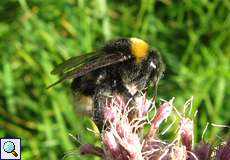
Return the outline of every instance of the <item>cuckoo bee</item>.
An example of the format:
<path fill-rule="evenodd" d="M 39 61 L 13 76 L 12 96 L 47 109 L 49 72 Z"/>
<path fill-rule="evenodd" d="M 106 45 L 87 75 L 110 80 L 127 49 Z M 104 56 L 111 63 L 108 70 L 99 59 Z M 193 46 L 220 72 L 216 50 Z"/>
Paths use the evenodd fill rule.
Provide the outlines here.
<path fill-rule="evenodd" d="M 71 58 L 56 66 L 51 73 L 59 75 L 60 79 L 56 82 L 48 87 L 48 88 L 53 86 L 68 79 L 73 79 L 71 86 L 75 104 L 78 112 L 86 114 L 93 118 L 98 128 L 101 130 L 104 123 L 103 110 L 107 96 L 112 96 L 115 94 L 121 95 L 127 99 L 133 98 L 134 103 L 136 97 L 140 96 L 139 92 L 145 90 L 149 85 L 154 86 L 156 91 L 157 83 L 163 71 L 163 64 L 159 54 L 155 49 L 151 48 L 147 42 L 138 38 L 123 38 L 115 40 L 109 42 L 99 49 L 94 52 Z"/>

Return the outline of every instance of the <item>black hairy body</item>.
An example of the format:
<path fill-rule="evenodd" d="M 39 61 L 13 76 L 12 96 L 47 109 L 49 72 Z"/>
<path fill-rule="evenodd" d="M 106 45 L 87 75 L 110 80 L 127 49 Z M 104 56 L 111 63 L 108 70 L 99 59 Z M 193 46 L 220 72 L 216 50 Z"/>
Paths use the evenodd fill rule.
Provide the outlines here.
<path fill-rule="evenodd" d="M 103 106 L 105 106 L 106 98 L 118 94 L 122 96 L 127 101 L 132 98 L 133 98 L 131 105 L 135 105 L 135 98 L 139 96 L 139 92 L 145 90 L 148 85 L 156 86 L 162 72 L 163 68 L 160 56 L 155 49 L 150 48 L 148 44 L 144 41 L 136 38 L 124 38 L 110 42 L 100 49 L 92 54 L 89 54 L 85 57 L 75 57 L 70 59 L 56 67 L 52 72 L 61 75 L 61 79 L 57 82 L 55 84 L 67 79 L 74 79 L 71 85 L 71 90 L 72 88 L 75 103 L 78 111 L 86 114 L 92 117 L 100 130 L 101 130 L 104 123 Z"/>

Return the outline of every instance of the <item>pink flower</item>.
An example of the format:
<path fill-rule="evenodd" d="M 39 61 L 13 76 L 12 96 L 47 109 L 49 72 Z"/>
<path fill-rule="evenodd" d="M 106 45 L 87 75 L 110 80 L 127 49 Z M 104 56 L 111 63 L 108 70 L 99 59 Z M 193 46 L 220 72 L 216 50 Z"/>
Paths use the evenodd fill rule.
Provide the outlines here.
<path fill-rule="evenodd" d="M 176 160 L 210 160 L 214 158 L 218 160 L 230 160 L 230 138 L 227 143 L 216 150 L 212 150 L 211 145 L 202 142 L 193 150 L 194 128 L 193 120 L 185 117 L 179 116 L 180 126 L 175 134 L 177 138 L 172 142 L 161 140 L 158 135 L 160 125 L 169 117 L 173 114 L 173 104 L 172 106 L 173 99 L 168 102 L 164 102 L 157 110 L 156 115 L 152 118 L 153 120 L 149 123 L 147 122 L 150 103 L 146 98 L 145 94 L 135 99 L 136 106 L 130 106 L 131 102 L 125 102 L 121 95 L 115 95 L 107 99 L 106 106 L 104 106 L 105 111 L 104 116 L 106 120 L 105 128 L 101 134 L 102 147 L 97 147 L 90 144 L 85 144 L 80 147 L 80 152 L 82 155 L 91 154 L 99 156 L 106 160 Z M 146 125 L 150 125 L 150 129 L 146 135 L 143 135 L 143 127 Z"/>

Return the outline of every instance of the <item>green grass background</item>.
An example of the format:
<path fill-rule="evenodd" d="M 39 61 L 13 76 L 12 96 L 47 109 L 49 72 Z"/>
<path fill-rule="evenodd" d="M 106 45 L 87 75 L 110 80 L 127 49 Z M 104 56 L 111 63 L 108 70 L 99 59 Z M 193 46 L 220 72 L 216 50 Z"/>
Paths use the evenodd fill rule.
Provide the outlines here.
<path fill-rule="evenodd" d="M 99 143 L 94 134 L 85 128 L 93 128 L 87 118 L 79 118 L 74 112 L 71 102 L 71 96 L 69 86 L 69 81 L 46 91 L 46 86 L 55 81 L 57 77 L 51 76 L 50 72 L 55 65 L 70 57 L 89 52 L 100 46 L 107 40 L 122 37 L 137 37 L 147 40 L 151 45 L 160 51 L 166 66 L 165 74 L 160 83 L 159 87 L 158 98 L 169 99 L 176 96 L 176 107 L 182 107 L 186 100 L 194 95 L 193 114 L 198 108 L 198 114 L 195 120 L 195 141 L 200 140 L 202 132 L 207 122 L 230 125 L 230 70 L 230 0 L 189 0 L 183 1 L 161 0 L 157 1 L 151 0 L 134 1 L 79 0 L 0 0 L 0 7 L 0 137 L 18 137 L 22 139 L 22 159 L 47 159 L 51 160 L 62 159 L 65 154 L 67 159 L 94 159 L 94 157 L 83 158 L 78 156 L 77 148 L 79 144 L 70 137 L 69 133 L 77 136 L 82 143 Z M 224 138 L 230 133 L 230 129 L 209 126 L 204 138 L 211 141 Z"/>

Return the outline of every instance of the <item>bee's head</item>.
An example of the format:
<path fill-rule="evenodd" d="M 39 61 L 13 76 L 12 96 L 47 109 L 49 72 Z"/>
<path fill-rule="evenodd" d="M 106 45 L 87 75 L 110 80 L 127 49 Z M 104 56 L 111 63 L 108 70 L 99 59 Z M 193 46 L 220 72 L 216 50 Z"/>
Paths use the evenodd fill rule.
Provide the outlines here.
<path fill-rule="evenodd" d="M 147 61 L 148 65 L 148 70 L 149 68 L 150 74 L 148 84 L 148 85 L 153 87 L 154 89 L 154 97 L 156 97 L 157 93 L 157 88 L 158 82 L 162 75 L 165 69 L 165 67 L 158 52 L 157 51 L 157 50 L 151 48 L 149 52 L 149 56 Z"/>

